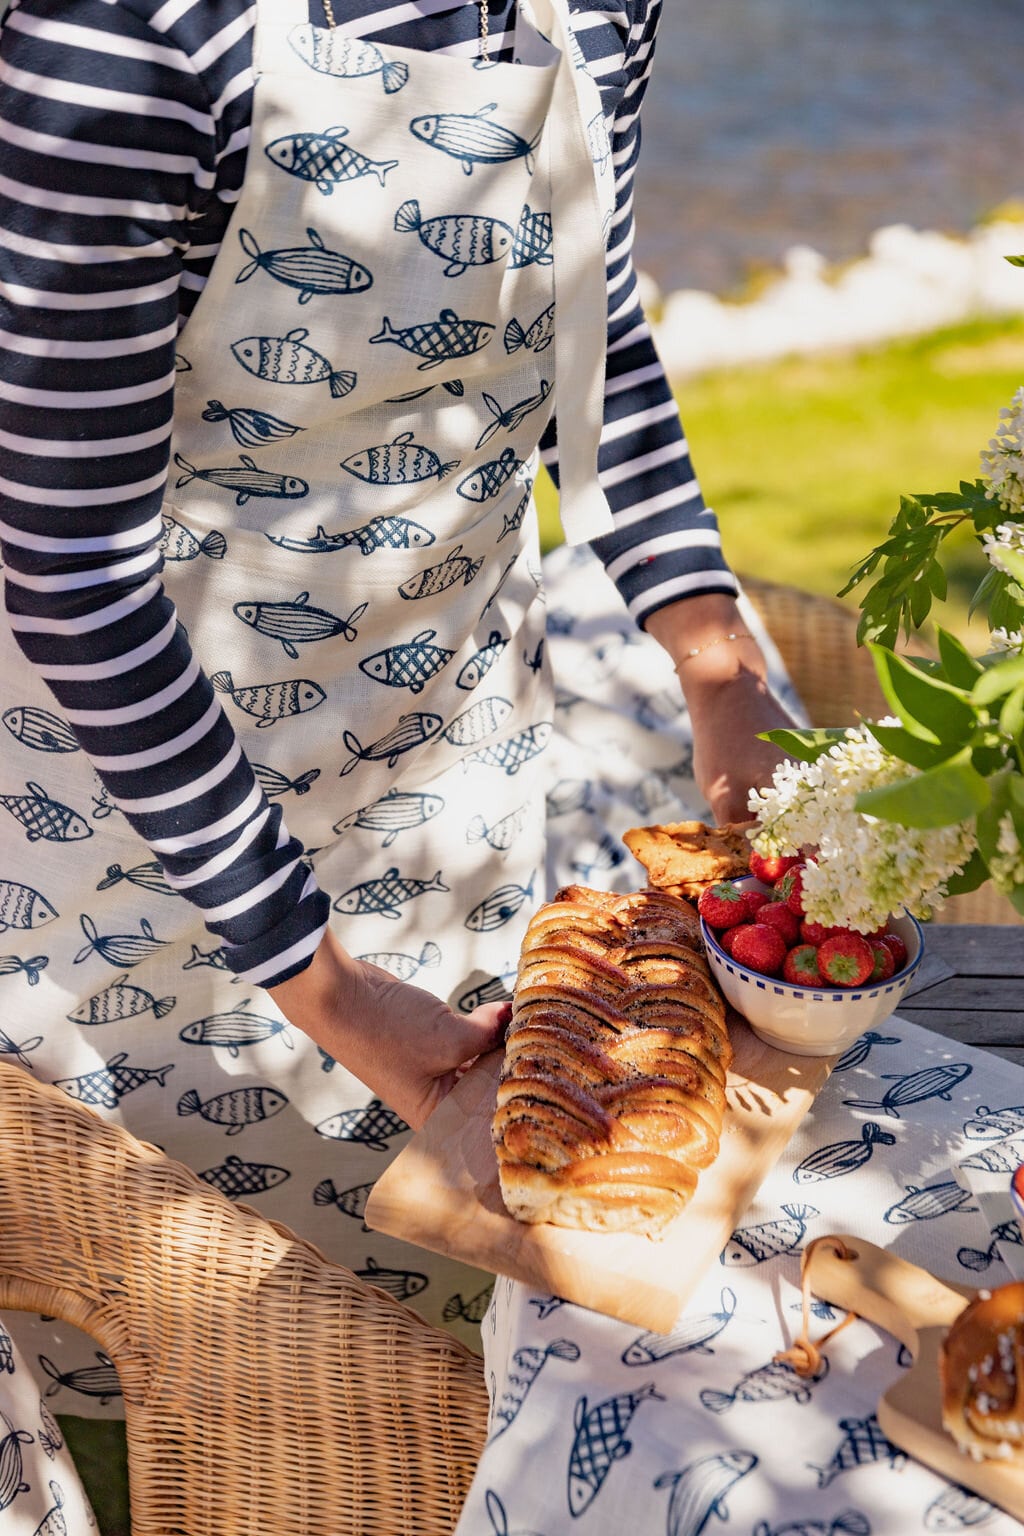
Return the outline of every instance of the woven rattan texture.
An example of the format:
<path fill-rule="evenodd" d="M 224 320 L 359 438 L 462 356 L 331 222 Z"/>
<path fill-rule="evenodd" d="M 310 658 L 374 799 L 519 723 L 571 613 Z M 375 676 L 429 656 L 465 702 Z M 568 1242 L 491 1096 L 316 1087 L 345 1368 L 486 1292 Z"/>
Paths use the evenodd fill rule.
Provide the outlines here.
<path fill-rule="evenodd" d="M 116 1364 L 124 1391 L 134 1536 L 449 1536 L 468 1488 L 485 1434 L 487 1406 L 479 1359 L 449 1336 L 250 1208 L 232 1203 L 186 1169 L 19 1068 L 0 1063 L 0 1307 L 51 1313 L 88 1331 Z"/>

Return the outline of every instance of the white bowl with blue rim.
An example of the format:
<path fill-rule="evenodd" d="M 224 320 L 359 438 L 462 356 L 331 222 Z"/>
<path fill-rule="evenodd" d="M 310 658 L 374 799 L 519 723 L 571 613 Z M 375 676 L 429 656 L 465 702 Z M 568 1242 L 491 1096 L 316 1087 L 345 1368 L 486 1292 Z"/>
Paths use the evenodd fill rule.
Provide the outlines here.
<path fill-rule="evenodd" d="M 907 914 L 889 919 L 888 929 L 902 938 L 907 949 L 907 964 L 886 981 L 855 988 L 814 988 L 793 984 L 779 977 L 764 975 L 738 963 L 720 946 L 716 932 L 701 919 L 701 931 L 712 974 L 725 997 L 735 1010 L 745 1018 L 758 1038 L 781 1050 L 806 1056 L 829 1056 L 841 1053 L 867 1030 L 880 1026 L 896 1009 L 923 957 L 924 946 L 922 926 L 913 916 Z M 732 881 L 740 888 L 770 893 L 770 887 L 749 875 Z"/>

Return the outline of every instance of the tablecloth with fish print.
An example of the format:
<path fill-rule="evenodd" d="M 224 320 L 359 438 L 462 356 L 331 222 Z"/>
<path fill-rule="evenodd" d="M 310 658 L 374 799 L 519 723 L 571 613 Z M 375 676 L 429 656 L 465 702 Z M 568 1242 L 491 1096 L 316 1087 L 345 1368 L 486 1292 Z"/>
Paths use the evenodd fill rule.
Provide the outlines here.
<path fill-rule="evenodd" d="M 972 1492 L 947 1482 L 891 1445 L 875 1417 L 879 1397 L 911 1362 L 897 1339 L 859 1320 L 831 1341 L 818 1376 L 806 1380 L 773 1356 L 793 1342 L 801 1328 L 800 1255 L 816 1236 L 850 1231 L 954 1283 L 995 1286 L 1012 1278 L 1004 1253 L 1024 1254 L 1021 1229 L 996 1217 L 994 1229 L 958 1170 L 964 1159 L 983 1152 L 988 1164 L 1024 1130 L 1024 1069 L 896 1017 L 864 1035 L 840 1058 L 816 1103 L 669 1334 L 652 1334 L 500 1278 L 482 1332 L 491 1407 L 489 1437 L 455 1536 L 818 1536 L 906 1536 L 979 1530 L 989 1536 L 1024 1532 L 1024 1526 Z M 818 1338 L 841 1320 L 842 1311 L 815 1300 L 810 1335 Z"/>

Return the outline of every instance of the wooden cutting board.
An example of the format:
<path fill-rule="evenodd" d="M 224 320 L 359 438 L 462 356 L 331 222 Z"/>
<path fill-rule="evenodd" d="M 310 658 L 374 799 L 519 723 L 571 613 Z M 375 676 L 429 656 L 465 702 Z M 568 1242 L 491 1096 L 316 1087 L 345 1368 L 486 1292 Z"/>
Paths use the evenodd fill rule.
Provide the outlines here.
<path fill-rule="evenodd" d="M 925 1270 L 854 1236 L 844 1234 L 819 1239 L 804 1252 L 804 1275 L 815 1297 L 855 1312 L 899 1338 L 914 1357 L 914 1364 L 883 1393 L 877 1412 L 879 1426 L 892 1443 L 952 1481 L 970 1489 L 1018 1519 L 1024 1519 L 1024 1469 L 1009 1467 L 994 1460 L 976 1461 L 961 1451 L 942 1425 L 938 1364 L 940 1347 L 947 1328 L 975 1291 L 939 1280 Z M 844 1245 L 852 1256 L 842 1258 L 838 1245 Z"/>
<path fill-rule="evenodd" d="M 369 1197 L 364 1218 L 368 1226 L 655 1332 L 668 1333 L 708 1266 L 714 1262 L 828 1076 L 836 1057 L 815 1058 L 785 1054 L 761 1042 L 738 1015 L 730 1013 L 729 1022 L 735 1055 L 727 1086 L 727 1108 L 719 1156 L 701 1175 L 695 1196 L 659 1241 L 627 1234 L 601 1234 L 518 1222 L 507 1214 L 500 1195 L 497 1164 L 490 1136 L 502 1052 L 494 1052 L 474 1065 L 379 1179 Z"/>

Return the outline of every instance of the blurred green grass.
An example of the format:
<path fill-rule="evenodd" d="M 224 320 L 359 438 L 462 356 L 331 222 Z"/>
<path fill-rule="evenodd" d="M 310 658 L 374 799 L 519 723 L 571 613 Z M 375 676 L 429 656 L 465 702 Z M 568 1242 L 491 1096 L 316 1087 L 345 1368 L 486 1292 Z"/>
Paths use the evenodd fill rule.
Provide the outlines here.
<path fill-rule="evenodd" d="M 718 514 L 726 556 L 737 571 L 835 596 L 856 564 L 883 536 L 903 494 L 950 489 L 977 476 L 979 452 L 994 434 L 1000 410 L 1024 381 L 1024 316 L 979 320 L 854 354 L 791 359 L 711 373 L 678 385 L 675 391 L 705 498 Z M 982 565 L 974 544 L 962 541 L 949 559 L 950 603 L 942 621 L 965 636 L 982 634 L 978 623 L 967 630 L 967 604 Z M 543 548 L 560 542 L 555 493 L 545 476 L 537 490 Z"/>

